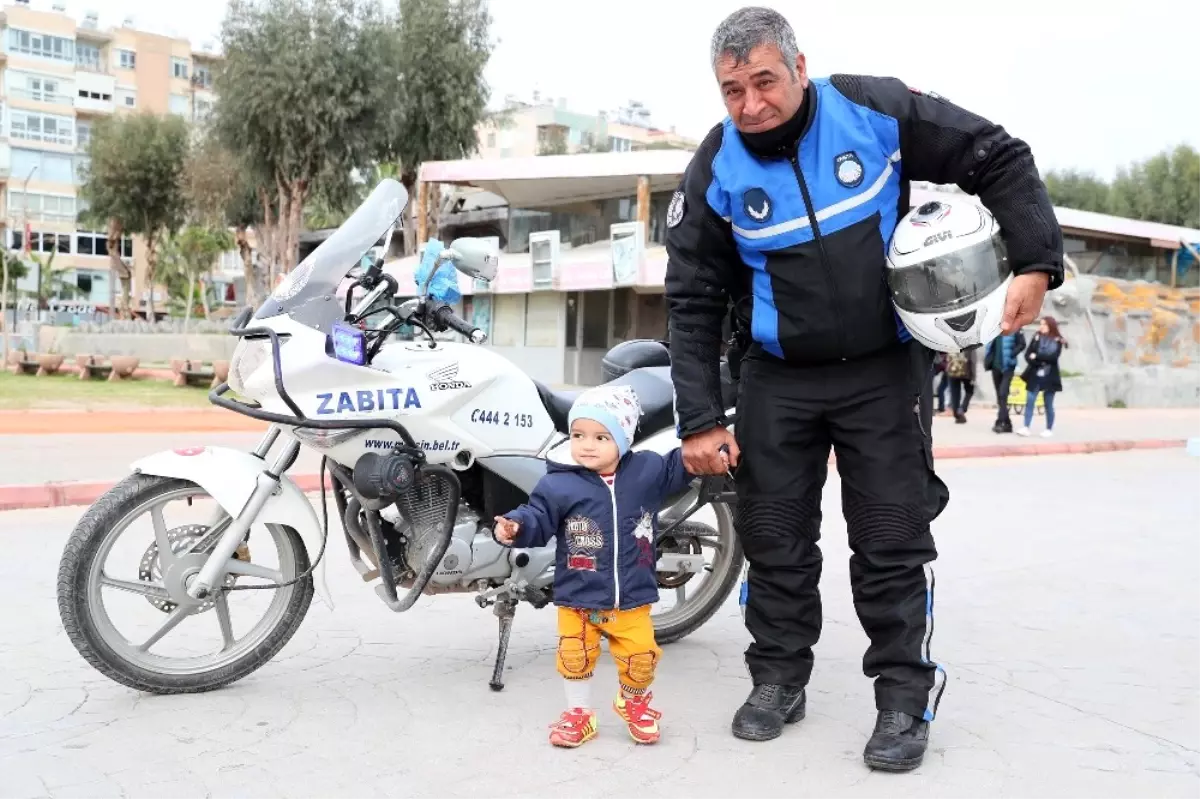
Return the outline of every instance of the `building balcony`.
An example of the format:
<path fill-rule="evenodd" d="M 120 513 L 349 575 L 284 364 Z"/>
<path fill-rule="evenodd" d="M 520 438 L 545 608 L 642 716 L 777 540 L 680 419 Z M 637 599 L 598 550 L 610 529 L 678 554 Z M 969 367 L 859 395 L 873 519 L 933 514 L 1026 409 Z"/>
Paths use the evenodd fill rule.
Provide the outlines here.
<path fill-rule="evenodd" d="M 110 73 L 106 65 L 94 62 L 84 62 L 76 61 L 76 67 L 77 71 L 95 75 L 109 75 Z"/>
<path fill-rule="evenodd" d="M 116 91 L 116 81 L 114 76 L 105 73 L 84 71 L 77 71 L 75 75 L 76 96 L 73 100 L 73 104 L 77 112 L 82 115 L 91 114 L 112 114 L 115 108 L 114 99 Z"/>
<path fill-rule="evenodd" d="M 76 97 L 74 100 L 74 106 L 77 114 L 81 116 L 98 115 L 109 115 L 114 112 L 115 106 L 110 94 L 108 100 L 91 97 Z"/>
<path fill-rule="evenodd" d="M 68 95 L 28 89 L 21 87 L 10 87 L 8 91 L 9 100 L 15 100 L 61 106 L 73 106 L 73 98 Z"/>

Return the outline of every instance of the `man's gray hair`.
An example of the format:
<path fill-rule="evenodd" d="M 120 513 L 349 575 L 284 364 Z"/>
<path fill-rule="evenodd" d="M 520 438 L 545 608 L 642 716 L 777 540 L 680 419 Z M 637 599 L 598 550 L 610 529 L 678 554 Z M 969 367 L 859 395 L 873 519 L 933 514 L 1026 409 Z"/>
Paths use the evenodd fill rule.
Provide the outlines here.
<path fill-rule="evenodd" d="M 792 27 L 782 15 L 773 9 L 752 6 L 740 9 L 729 16 L 717 28 L 713 36 L 711 46 L 711 61 L 715 71 L 718 60 L 730 54 L 737 65 L 745 63 L 754 48 L 764 45 L 773 45 L 778 48 L 789 71 L 795 75 L 797 57 L 799 50 Z"/>

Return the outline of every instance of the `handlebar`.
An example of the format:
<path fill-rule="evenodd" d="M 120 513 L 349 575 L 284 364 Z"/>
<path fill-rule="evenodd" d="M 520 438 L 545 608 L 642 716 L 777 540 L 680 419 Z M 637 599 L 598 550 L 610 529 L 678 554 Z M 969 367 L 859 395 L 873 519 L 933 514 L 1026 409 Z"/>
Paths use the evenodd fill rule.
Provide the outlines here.
<path fill-rule="evenodd" d="M 459 333 L 469 339 L 472 343 L 481 344 L 487 340 L 486 334 L 473 325 L 458 317 L 448 305 L 443 305 L 435 312 L 434 316 L 437 322 L 449 329 Z"/>

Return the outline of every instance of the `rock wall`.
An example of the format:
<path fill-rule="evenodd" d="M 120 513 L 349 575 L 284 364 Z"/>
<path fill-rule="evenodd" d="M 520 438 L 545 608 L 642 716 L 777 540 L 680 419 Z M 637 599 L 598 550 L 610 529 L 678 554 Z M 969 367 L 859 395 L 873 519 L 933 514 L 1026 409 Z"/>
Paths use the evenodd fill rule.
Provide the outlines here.
<path fill-rule="evenodd" d="M 1200 407 L 1200 289 L 1179 290 L 1153 283 L 1084 276 L 1068 279 L 1062 288 L 1048 294 L 1041 313 L 1055 317 L 1070 345 L 1060 361 L 1064 376 L 1064 391 L 1055 401 L 1064 407 Z M 994 401 L 990 376 L 981 371 L 977 394 L 986 401 Z M 1036 331 L 1036 325 L 1025 330 L 1027 339 Z"/>

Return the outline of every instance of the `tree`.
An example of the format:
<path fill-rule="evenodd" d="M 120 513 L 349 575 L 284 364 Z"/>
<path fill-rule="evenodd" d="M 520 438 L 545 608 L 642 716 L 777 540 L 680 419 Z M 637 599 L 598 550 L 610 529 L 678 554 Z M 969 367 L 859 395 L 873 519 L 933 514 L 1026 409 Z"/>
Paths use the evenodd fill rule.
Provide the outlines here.
<path fill-rule="evenodd" d="M 164 248 L 163 264 L 177 288 L 182 284 L 186 288 L 185 305 L 184 333 L 186 334 L 195 304 L 195 291 L 197 284 L 210 274 L 217 257 L 234 246 L 234 236 L 225 228 L 211 228 L 198 225 L 189 225 L 181 231 L 169 237 Z M 208 281 L 204 281 L 201 297 L 205 318 L 209 318 Z"/>
<path fill-rule="evenodd" d="M 1080 210 L 1109 213 L 1109 185 L 1093 174 L 1071 169 L 1063 171 L 1052 171 L 1046 174 L 1044 179 L 1052 202 L 1058 206 Z"/>
<path fill-rule="evenodd" d="M 401 164 L 400 180 L 412 197 L 421 164 L 427 161 L 465 158 L 477 149 L 477 125 L 489 118 L 485 109 L 489 91 L 483 75 L 493 47 L 488 35 L 491 21 L 485 0 L 399 0 L 400 24 L 395 44 L 400 80 L 396 117 L 383 159 Z M 414 216 L 410 213 L 405 236 L 406 252 L 415 252 Z"/>
<path fill-rule="evenodd" d="M 239 155 L 239 161 L 253 182 L 259 220 L 255 228 L 260 254 L 266 255 L 268 283 L 295 265 L 303 206 L 315 194 L 337 198 L 350 192 L 352 171 L 365 168 L 377 158 L 396 123 L 399 91 L 398 29 L 395 17 L 387 15 L 377 0 L 232 0 L 221 30 L 225 59 L 215 78 L 217 97 L 214 128 L 226 149 Z"/>
<path fill-rule="evenodd" d="M 189 223 L 216 230 L 232 227 L 234 231 L 233 241 L 242 259 L 246 303 L 255 307 L 259 304 L 259 298 L 265 294 L 266 278 L 255 262 L 249 238 L 250 228 L 257 227 L 261 219 L 261 208 L 258 201 L 256 181 L 250 168 L 239 160 L 215 135 L 208 134 L 194 141 L 184 170 L 184 190 Z"/>
<path fill-rule="evenodd" d="M 1045 180 L 1052 202 L 1059 206 L 1114 214 L 1120 216 L 1190 227 L 1200 227 L 1200 154 L 1191 146 L 1182 144 L 1173 149 L 1119 169 L 1111 184 L 1093 175 L 1072 170 L 1048 172 Z"/>
<path fill-rule="evenodd" d="M 553 125 L 539 128 L 538 132 L 537 155 L 541 156 L 554 155 L 563 155 L 568 154 L 568 147 L 567 130 L 564 126 Z"/>
<path fill-rule="evenodd" d="M 1144 161 L 1119 169 L 1111 187 L 1110 206 L 1113 213 L 1133 218 L 1151 220 L 1188 227 L 1200 227 L 1200 153 L 1188 145 L 1182 144 L 1170 152 L 1164 152 Z"/>
<path fill-rule="evenodd" d="M 84 217 L 107 227 L 110 261 L 122 284 L 120 307 L 122 315 L 129 316 L 129 270 L 120 257 L 120 239 L 123 234 L 142 235 L 146 245 L 146 281 L 150 291 L 146 318 L 154 319 L 153 288 L 156 276 L 159 244 L 164 233 L 179 226 L 184 214 L 183 171 L 188 145 L 188 131 L 185 121 L 174 115 L 162 117 L 147 113 L 104 118 L 94 126 L 88 149 L 90 165 L 80 192 L 90 206 Z"/>

